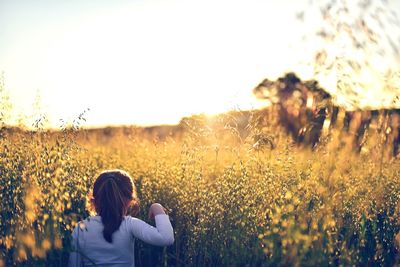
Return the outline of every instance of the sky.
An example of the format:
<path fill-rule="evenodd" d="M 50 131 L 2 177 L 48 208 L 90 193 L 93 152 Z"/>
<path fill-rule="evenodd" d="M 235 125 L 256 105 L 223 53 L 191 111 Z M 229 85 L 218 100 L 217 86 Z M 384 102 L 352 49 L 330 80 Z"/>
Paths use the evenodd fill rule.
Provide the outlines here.
<path fill-rule="evenodd" d="M 157 0 L 106 1 L 98 0 L 79 1 L 31 0 L 0 0 L 0 70 L 4 76 L 5 87 L 13 105 L 12 118 L 14 122 L 20 117 L 32 117 L 45 113 L 52 127 L 60 126 L 60 120 L 72 120 L 87 109 L 85 126 L 97 126 L 131 124 L 141 125 L 176 124 L 182 117 L 200 113 L 214 114 L 234 109 L 248 109 L 261 107 L 266 104 L 255 99 L 251 90 L 265 78 L 275 79 L 288 71 L 307 72 L 305 68 L 299 69 L 298 61 L 305 55 L 313 51 L 304 51 L 297 45 L 305 29 L 298 28 L 299 22 L 296 18 L 296 13 L 307 7 L 308 1 L 268 0 L 225 1 Z M 40 109 L 34 108 L 38 98 Z"/>

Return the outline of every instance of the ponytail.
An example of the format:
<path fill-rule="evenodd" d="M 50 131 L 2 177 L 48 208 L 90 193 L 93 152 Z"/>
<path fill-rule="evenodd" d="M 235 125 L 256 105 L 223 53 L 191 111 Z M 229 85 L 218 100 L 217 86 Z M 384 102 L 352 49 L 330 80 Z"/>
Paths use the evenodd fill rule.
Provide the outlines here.
<path fill-rule="evenodd" d="M 119 229 L 124 216 L 126 215 L 128 209 L 128 205 L 133 199 L 134 204 L 138 206 L 136 199 L 136 191 L 134 190 L 134 186 L 130 177 L 127 173 L 119 170 L 115 170 L 113 171 L 105 171 L 99 175 L 94 184 L 93 192 L 94 202 L 96 211 L 101 217 L 102 222 L 104 226 L 103 235 L 107 242 L 112 243 L 112 234 Z"/>

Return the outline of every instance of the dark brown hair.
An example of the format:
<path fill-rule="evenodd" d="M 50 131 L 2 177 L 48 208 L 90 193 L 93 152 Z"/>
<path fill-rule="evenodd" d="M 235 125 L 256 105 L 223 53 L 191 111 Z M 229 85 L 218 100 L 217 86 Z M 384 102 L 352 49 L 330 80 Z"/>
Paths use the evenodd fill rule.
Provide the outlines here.
<path fill-rule="evenodd" d="M 104 226 L 103 233 L 104 238 L 107 242 L 112 243 L 112 234 L 117 230 L 118 230 L 123 219 L 123 216 L 127 215 L 129 209 L 135 216 L 139 210 L 139 205 L 136 193 L 136 189 L 129 174 L 121 170 L 109 170 L 107 171 L 103 171 L 97 178 L 94 184 L 93 191 L 93 197 L 92 202 L 97 213 L 100 217 Z"/>

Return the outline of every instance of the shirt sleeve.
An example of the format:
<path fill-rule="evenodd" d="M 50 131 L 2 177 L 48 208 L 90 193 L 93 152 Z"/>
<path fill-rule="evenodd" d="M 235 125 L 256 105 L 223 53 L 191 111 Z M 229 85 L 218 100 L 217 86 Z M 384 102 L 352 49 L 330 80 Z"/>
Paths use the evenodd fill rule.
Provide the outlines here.
<path fill-rule="evenodd" d="M 76 252 L 78 251 L 78 245 L 79 231 L 80 231 L 79 227 L 79 223 L 78 223 L 75 228 L 72 234 L 71 252 L 70 252 L 69 256 L 68 267 L 78 267 L 83 266 L 82 262 L 82 258 L 80 254 L 81 253 Z"/>
<path fill-rule="evenodd" d="M 169 219 L 169 216 L 165 214 L 159 214 L 155 216 L 156 228 L 139 219 L 131 217 L 130 222 L 130 226 L 133 236 L 149 244 L 159 246 L 165 246 L 172 245 L 174 241 L 174 235 L 172 226 Z"/>

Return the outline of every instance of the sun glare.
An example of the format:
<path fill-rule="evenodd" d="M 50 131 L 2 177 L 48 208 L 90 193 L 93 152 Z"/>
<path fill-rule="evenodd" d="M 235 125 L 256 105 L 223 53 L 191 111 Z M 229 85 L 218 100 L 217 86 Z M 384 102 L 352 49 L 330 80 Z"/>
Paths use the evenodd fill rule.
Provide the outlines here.
<path fill-rule="evenodd" d="M 263 4 L 253 0 L 246 3 L 229 3 L 230 9 L 226 11 L 227 2 L 188 3 L 183 1 L 172 1 L 167 4 L 153 1 L 147 3 L 101 4 L 97 6 L 82 4 L 81 9 L 75 11 L 72 5 L 58 5 L 49 2 L 47 8 L 58 12 L 58 16 L 54 16 L 39 5 L 31 5 L 26 10 L 17 5 L 6 5 L 4 21 L 10 24 L 15 23 L 15 30 L 8 33 L 4 49 L 0 49 L 0 56 L 4 54 L 0 67 L 5 73 L 6 87 L 10 88 L 15 121 L 19 114 L 32 114 L 32 105 L 35 95 L 39 94 L 43 110 L 51 120 L 53 127 L 58 127 L 60 119 L 73 119 L 84 110 L 91 108 L 87 115 L 87 124 L 92 126 L 130 124 L 148 125 L 177 123 L 183 117 L 199 113 L 214 114 L 234 109 L 250 109 L 263 105 L 254 99 L 251 89 L 269 73 L 276 76 L 281 75 L 284 66 L 282 44 L 270 40 L 270 35 L 283 36 L 290 26 L 283 26 L 280 30 L 269 26 L 285 18 L 272 15 L 264 17 L 264 11 L 271 8 L 284 9 L 286 4 Z"/>
<path fill-rule="evenodd" d="M 295 71 L 303 79 L 310 79 L 315 66 L 298 65 L 298 58 L 322 44 L 314 43 L 306 49 L 293 41 L 303 33 L 292 30 L 297 21 L 294 15 L 296 10 L 300 10 L 304 2 L 263 2 L 252 0 L 245 3 L 228 1 L 195 3 L 177 0 L 165 2 L 156 1 L 90 4 L 57 4 L 50 2 L 40 5 L 20 5 L 10 2 L 4 5 L 0 22 L 6 25 L 0 49 L 0 71 L 4 71 L 6 88 L 10 93 L 14 107 L 13 112 L 14 122 L 22 115 L 36 114 L 31 108 L 36 96 L 40 96 L 42 111 L 51 119 L 53 127 L 58 127 L 60 119 L 72 119 L 89 107 L 87 125 L 96 126 L 128 124 L 148 125 L 177 123 L 183 117 L 201 113 L 210 115 L 234 109 L 248 109 L 261 107 L 267 103 L 254 100 L 252 89 L 265 78 L 275 79 L 290 71 Z M 382 93 L 382 81 L 367 71 L 362 78 L 365 87 L 372 88 L 362 101 L 367 106 L 375 106 L 376 101 L 391 98 L 390 92 Z M 318 77 L 321 84 L 335 95 L 338 89 L 337 73 L 333 70 L 330 74 L 325 74 Z M 340 55 L 339 47 L 327 47 L 330 56 Z M 373 64 L 377 70 L 385 68 L 383 60 Z M 345 97 L 338 96 L 339 104 L 347 102 Z"/>

